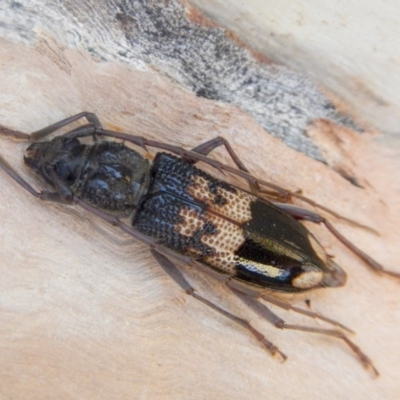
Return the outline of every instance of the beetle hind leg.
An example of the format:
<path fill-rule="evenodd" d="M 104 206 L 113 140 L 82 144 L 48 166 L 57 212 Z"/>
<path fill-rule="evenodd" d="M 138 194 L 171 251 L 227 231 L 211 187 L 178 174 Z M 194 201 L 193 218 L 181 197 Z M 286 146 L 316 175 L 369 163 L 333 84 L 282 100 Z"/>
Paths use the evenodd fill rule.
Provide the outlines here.
<path fill-rule="evenodd" d="M 292 311 L 306 316 L 311 318 L 320 320 L 328 323 L 334 326 L 344 330 L 352 334 L 356 333 L 351 329 L 335 320 L 327 317 L 319 313 L 303 309 L 292 305 L 284 301 L 278 299 L 272 296 L 269 296 L 263 293 L 259 297 L 270 303 L 276 305 L 276 306 L 288 311 Z"/>
<path fill-rule="evenodd" d="M 151 253 L 158 263 L 171 278 L 184 290 L 186 294 L 190 295 L 204 304 L 228 318 L 245 328 L 264 346 L 271 355 L 280 357 L 283 362 L 288 357 L 278 349 L 274 344 L 264 337 L 264 335 L 253 327 L 248 321 L 237 316 L 225 310 L 197 293 L 195 290 L 186 279 L 178 268 L 165 256 L 154 249 L 151 249 Z"/>
<path fill-rule="evenodd" d="M 315 212 L 292 205 L 287 204 L 275 203 L 277 207 L 289 214 L 296 219 L 308 221 L 315 223 L 323 223 L 327 229 L 342 243 L 369 266 L 373 271 L 391 276 L 400 280 L 400 273 L 393 271 L 387 270 L 379 263 L 356 246 L 336 229 L 327 219 Z"/>
<path fill-rule="evenodd" d="M 339 330 L 318 328 L 300 325 L 287 324 L 284 320 L 271 311 L 267 306 L 262 303 L 256 298 L 233 287 L 228 284 L 227 285 L 234 294 L 243 302 L 260 316 L 279 329 L 285 329 L 301 331 L 320 334 L 337 338 L 343 340 L 356 356 L 357 358 L 366 369 L 371 370 L 375 377 L 379 376 L 379 372 L 374 366 L 370 358 L 353 342 L 342 332 Z"/>

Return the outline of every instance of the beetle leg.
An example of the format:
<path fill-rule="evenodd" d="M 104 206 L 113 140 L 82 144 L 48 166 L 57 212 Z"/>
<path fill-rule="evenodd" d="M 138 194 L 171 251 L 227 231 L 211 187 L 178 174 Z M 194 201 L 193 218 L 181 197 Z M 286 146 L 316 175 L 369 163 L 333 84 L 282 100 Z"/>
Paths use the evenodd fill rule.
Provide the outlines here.
<path fill-rule="evenodd" d="M 43 191 L 38 191 L 34 189 L 32 185 L 31 185 L 24 179 L 14 170 L 12 169 L 4 159 L 0 157 L 0 168 L 4 170 L 10 177 L 31 194 L 36 197 L 44 201 L 48 201 L 68 204 L 72 204 L 70 200 L 68 200 L 68 196 L 65 197 L 61 196 L 59 192 Z"/>
<path fill-rule="evenodd" d="M 217 305 L 198 294 L 195 290 L 185 278 L 179 269 L 165 256 L 154 249 L 151 249 L 152 255 L 169 276 L 184 290 L 186 294 L 190 295 L 204 304 L 240 325 L 248 330 L 273 356 L 278 355 L 285 361 L 287 357 L 273 343 L 269 341 L 247 321 L 223 309 Z"/>
<path fill-rule="evenodd" d="M 15 138 L 36 141 L 48 135 L 65 126 L 82 118 L 86 118 L 91 128 L 87 130 L 78 128 L 66 133 L 65 136 L 73 138 L 85 137 L 93 135 L 94 139 L 98 136 L 102 136 L 111 137 L 129 142 L 139 146 L 146 150 L 147 146 L 169 151 L 182 157 L 191 162 L 201 161 L 222 172 L 226 171 L 242 178 L 248 182 L 253 192 L 258 193 L 262 193 L 279 200 L 279 201 L 290 202 L 292 198 L 296 198 L 324 211 L 338 218 L 359 226 L 363 228 L 368 228 L 327 208 L 304 196 L 299 191 L 290 191 L 270 182 L 256 178 L 249 173 L 247 169 L 237 156 L 227 140 L 218 137 L 194 148 L 193 150 L 186 150 L 181 147 L 139 136 L 111 130 L 104 129 L 101 124 L 98 118 L 94 113 L 86 112 L 82 112 L 62 120 L 30 134 L 30 135 L 1 126 L 0 127 L 0 134 L 7 136 L 11 136 Z M 223 144 L 232 158 L 238 168 L 225 165 L 216 160 L 206 157 L 212 150 Z"/>
<path fill-rule="evenodd" d="M 361 250 L 357 247 L 337 230 L 327 219 L 320 215 L 310 210 L 305 209 L 288 204 L 278 203 L 274 203 L 277 207 L 289 214 L 296 219 L 308 221 L 316 223 L 320 223 L 324 224 L 329 231 L 341 242 L 368 265 L 372 269 L 377 272 L 385 274 L 392 276 L 396 278 L 400 278 L 400 273 L 386 270 L 382 265 Z"/>
<path fill-rule="evenodd" d="M 237 155 L 230 144 L 229 141 L 222 137 L 218 136 L 193 148 L 191 151 L 207 156 L 208 156 L 210 152 L 217 148 L 217 147 L 224 146 L 229 155 L 240 171 L 244 171 L 250 173 L 244 164 Z M 252 193 L 256 195 L 260 192 L 260 188 L 257 182 L 248 182 Z M 198 161 L 192 160 L 188 159 L 187 161 L 194 164 Z"/>
<path fill-rule="evenodd" d="M 263 293 L 259 296 L 268 302 L 273 304 L 285 310 L 290 310 L 308 317 L 321 320 L 344 330 L 350 333 L 355 333 L 353 330 L 338 322 L 319 313 L 303 309 L 292 305 L 284 301 L 278 299 L 272 296 L 269 296 Z"/>
<path fill-rule="evenodd" d="M 3 136 L 10 137 L 15 139 L 30 140 L 30 135 L 13 129 L 8 128 L 2 125 L 0 125 L 0 135 Z"/>
<path fill-rule="evenodd" d="M 32 195 L 41 200 L 46 201 L 57 202 L 67 204 L 76 204 L 114 226 L 118 227 L 139 241 L 150 246 L 156 246 L 157 244 L 155 240 L 147 236 L 142 234 L 126 224 L 119 220 L 119 218 L 108 214 L 83 201 L 71 193 L 69 189 L 66 189 L 64 185 L 57 182 L 59 192 L 42 191 L 38 191 L 10 167 L 8 163 L 0 156 L 0 169 L 2 169 L 15 181 Z"/>
<path fill-rule="evenodd" d="M 234 288 L 228 284 L 227 285 L 234 294 L 250 308 L 263 318 L 264 318 L 277 328 L 282 329 L 286 329 L 302 331 L 321 334 L 338 338 L 345 342 L 355 354 L 364 367 L 371 370 L 375 376 L 379 376 L 379 373 L 368 356 L 354 343 L 345 335 L 341 331 L 333 329 L 327 329 L 317 328 L 300 325 L 296 325 L 288 324 L 282 319 L 270 310 L 266 305 L 262 304 L 259 300 L 252 296 Z"/>
<path fill-rule="evenodd" d="M 15 130 L 0 125 L 0 135 L 34 142 L 39 140 L 49 135 L 59 129 L 75 121 L 85 117 L 89 123 L 70 131 L 63 135 L 64 136 L 72 135 L 74 137 L 80 137 L 93 135 L 96 140 L 95 134 L 97 129 L 102 129 L 102 126 L 99 120 L 95 114 L 87 112 L 83 112 L 65 119 L 34 132 L 28 134 Z"/>
<path fill-rule="evenodd" d="M 101 124 L 98 118 L 94 113 L 88 112 L 82 112 L 72 116 L 64 119 L 41 129 L 30 134 L 31 141 L 36 141 L 41 139 L 49 135 L 59 129 L 70 124 L 71 123 L 76 121 L 82 118 L 86 118 L 89 123 L 94 127 L 93 133 L 98 129 L 103 129 Z"/>
<path fill-rule="evenodd" d="M 208 156 L 210 152 L 219 147 L 223 145 L 231 158 L 238 168 L 240 170 L 250 174 L 250 172 L 234 151 L 228 140 L 219 136 L 201 144 L 190 150 L 192 151 L 205 156 Z M 275 189 L 274 191 L 262 188 L 257 180 L 249 180 L 248 183 L 250 187 L 251 191 L 254 195 L 263 194 L 269 197 L 272 197 L 276 202 L 277 200 L 284 201 L 290 201 L 291 195 L 287 193 L 279 194 Z M 185 160 L 191 163 L 195 163 L 199 160 L 193 160 L 187 159 Z"/>
<path fill-rule="evenodd" d="M 317 319 L 328 323 L 341 329 L 345 330 L 350 333 L 355 333 L 354 331 L 342 324 L 317 312 L 307 310 L 294 306 L 287 302 L 279 299 L 272 295 L 270 296 L 265 293 L 265 289 L 256 289 L 241 282 L 233 279 L 229 279 L 224 282 L 231 288 L 233 288 L 239 291 L 247 294 L 255 298 L 261 298 L 265 300 L 269 303 L 273 304 L 287 311 L 290 310 L 297 313 L 304 315 L 310 318 Z"/>
<path fill-rule="evenodd" d="M 36 197 L 44 201 L 59 202 L 59 203 L 70 204 L 72 203 L 73 193 L 71 189 L 59 178 L 54 169 L 54 167 L 50 166 L 47 169 L 47 173 L 51 176 L 53 181 L 57 187 L 57 191 L 52 192 L 50 191 L 37 191 L 8 164 L 4 159 L 0 157 L 0 168 L 4 170 L 10 177 L 31 194 Z"/>
<path fill-rule="evenodd" d="M 203 155 L 208 156 L 210 152 L 219 147 L 224 146 L 226 150 L 238 168 L 243 171 L 249 172 L 249 171 L 242 162 L 236 154 L 228 141 L 222 137 L 218 136 L 197 146 L 190 150 Z M 196 162 L 196 160 L 192 160 L 192 164 Z"/>

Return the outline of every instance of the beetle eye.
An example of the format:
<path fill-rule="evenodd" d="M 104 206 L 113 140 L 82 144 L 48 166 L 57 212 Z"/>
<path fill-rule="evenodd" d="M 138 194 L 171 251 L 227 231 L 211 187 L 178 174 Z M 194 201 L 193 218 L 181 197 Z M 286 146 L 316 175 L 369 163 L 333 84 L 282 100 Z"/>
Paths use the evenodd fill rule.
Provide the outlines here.
<path fill-rule="evenodd" d="M 34 143 L 28 147 L 26 151 L 26 155 L 24 157 L 24 161 L 26 165 L 34 169 L 38 169 L 39 168 L 40 160 L 42 159 L 43 155 L 43 151 L 41 143 Z"/>

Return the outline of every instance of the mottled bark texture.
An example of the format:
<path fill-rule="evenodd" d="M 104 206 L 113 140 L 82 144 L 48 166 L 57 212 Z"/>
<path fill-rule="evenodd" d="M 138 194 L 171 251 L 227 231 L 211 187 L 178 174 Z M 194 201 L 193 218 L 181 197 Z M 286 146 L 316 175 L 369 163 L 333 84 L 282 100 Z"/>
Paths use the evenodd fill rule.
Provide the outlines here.
<path fill-rule="evenodd" d="M 248 319 L 290 358 L 282 365 L 271 357 L 249 333 L 185 295 L 153 261 L 147 248 L 80 209 L 69 206 L 40 203 L 0 172 L 0 397 L 19 399 L 67 398 L 142 399 L 395 398 L 399 391 L 399 328 L 398 282 L 375 275 L 322 228 L 311 228 L 350 277 L 345 288 L 321 290 L 291 299 L 294 305 L 306 307 L 305 300 L 310 299 L 312 308 L 353 328 L 358 334 L 353 339 L 373 359 L 382 376 L 377 380 L 371 379 L 344 345 L 336 340 L 299 332 L 282 332 L 261 320 L 212 278 L 185 267 L 189 281 L 204 295 L 228 310 Z M 229 140 L 242 161 L 254 175 L 304 193 L 316 201 L 373 229 L 365 229 L 333 219 L 335 226 L 361 248 L 389 268 L 399 270 L 399 171 L 398 143 L 390 147 L 379 142 L 377 134 L 371 132 L 317 82 L 264 58 L 243 45 L 236 37 L 185 4 L 172 1 L 85 1 L 3 0 L 0 5 L 0 124 L 29 133 L 82 110 L 94 111 L 106 126 L 191 148 L 218 135 Z M 25 144 L 0 137 L 0 153 L 37 188 L 42 182 L 30 176 L 22 161 Z M 273 309 L 289 322 L 321 325 L 296 315 Z M 232 162 L 220 148 L 212 155 L 224 163 Z M 244 186 L 243 182 L 212 170 L 219 177 Z"/>

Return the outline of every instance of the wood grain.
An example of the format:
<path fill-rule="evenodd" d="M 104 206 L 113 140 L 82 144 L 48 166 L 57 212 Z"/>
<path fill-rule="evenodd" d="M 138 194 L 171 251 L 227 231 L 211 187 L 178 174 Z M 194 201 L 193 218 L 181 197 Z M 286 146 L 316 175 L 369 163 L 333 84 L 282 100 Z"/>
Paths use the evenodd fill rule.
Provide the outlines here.
<path fill-rule="evenodd" d="M 248 333 L 189 298 L 169 279 L 150 257 L 146 248 L 79 209 L 61 205 L 43 203 L 30 196 L 7 177 L 0 173 L 0 277 L 0 397 L 6 399 L 110 399 L 174 399 L 353 398 L 395 398 L 400 391 L 398 372 L 400 365 L 398 338 L 400 334 L 399 283 L 371 272 L 322 228 L 312 228 L 350 276 L 345 288 L 316 291 L 292 299 L 294 304 L 305 307 L 304 300 L 311 299 L 311 307 L 353 328 L 357 333 L 353 340 L 373 359 L 382 376 L 373 380 L 343 344 L 332 339 L 298 332 L 281 332 L 261 320 L 232 298 L 226 290 L 207 276 L 185 269 L 188 277 L 200 291 L 229 310 L 249 319 L 290 357 L 283 365 L 270 357 Z M 309 197 L 376 230 L 378 234 L 334 220 L 336 226 L 360 247 L 385 265 L 399 271 L 400 216 L 398 202 L 399 142 L 387 147 L 375 133 L 359 135 L 349 130 L 312 126 L 308 132 L 341 165 L 358 177 L 364 189 L 356 187 L 326 166 L 290 149 L 279 140 L 270 136 L 247 114 L 234 106 L 197 97 L 151 70 L 139 71 L 117 61 L 99 62 L 84 52 L 49 42 L 49 49 L 24 45 L 1 39 L 0 102 L 0 124 L 29 132 L 83 110 L 94 111 L 107 126 L 163 140 L 190 148 L 219 135 L 228 139 L 247 166 L 256 175 L 294 189 L 302 189 Z M 29 173 L 21 162 L 25 144 L 1 138 L 1 154 L 25 176 Z M 286 321 L 312 323 L 291 313 L 278 312 Z M 219 150 L 214 153 L 219 160 L 229 162 L 225 152 Z M 35 178 L 29 177 L 30 182 L 40 185 Z"/>

